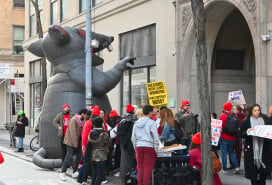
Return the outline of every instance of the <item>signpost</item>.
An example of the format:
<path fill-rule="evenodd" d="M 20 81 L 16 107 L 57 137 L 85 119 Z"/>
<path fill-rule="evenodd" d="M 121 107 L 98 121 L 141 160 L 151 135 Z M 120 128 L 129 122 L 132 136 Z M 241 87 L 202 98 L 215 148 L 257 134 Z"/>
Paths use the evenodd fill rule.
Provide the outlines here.
<path fill-rule="evenodd" d="M 239 105 L 246 104 L 245 98 L 244 98 L 242 90 L 237 91 L 229 92 L 229 96 L 228 99 L 232 104 L 233 105 Z"/>
<path fill-rule="evenodd" d="M 222 120 L 212 119 L 211 120 L 211 133 L 212 145 L 214 146 L 218 146 L 218 143 L 221 135 L 222 127 Z"/>
<path fill-rule="evenodd" d="M 147 92 L 149 100 L 149 104 L 154 107 L 155 107 L 167 106 L 168 103 L 167 92 L 165 84 L 163 81 L 157 81 L 159 82 L 154 82 L 148 83 L 146 84 Z"/>

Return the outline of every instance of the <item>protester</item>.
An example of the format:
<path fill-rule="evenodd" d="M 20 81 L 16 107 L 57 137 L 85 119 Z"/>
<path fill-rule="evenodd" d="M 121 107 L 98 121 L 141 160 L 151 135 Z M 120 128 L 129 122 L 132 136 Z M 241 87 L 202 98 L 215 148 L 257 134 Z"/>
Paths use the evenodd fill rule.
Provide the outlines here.
<path fill-rule="evenodd" d="M 63 104 L 62 109 L 63 111 L 57 115 L 54 119 L 52 123 L 55 125 L 58 130 L 58 135 L 60 140 L 62 155 L 62 162 L 63 162 L 67 152 L 67 148 L 65 144 L 63 142 L 68 126 L 71 119 L 75 114 L 70 110 L 70 105 L 66 104 Z"/>
<path fill-rule="evenodd" d="M 200 132 L 199 132 L 192 136 L 192 142 L 190 146 L 190 150 L 189 154 L 190 158 L 190 162 L 187 164 L 189 165 L 196 168 L 197 169 L 201 169 L 202 162 L 201 157 L 201 137 Z M 218 163 L 213 162 L 214 166 L 213 167 L 213 185 L 222 185 L 221 179 L 220 178 L 217 172 L 218 172 L 218 168 L 221 168 L 217 166 L 215 166 L 215 164 L 218 165 Z M 213 160 L 218 160 L 215 154 L 211 154 L 213 155 Z"/>
<path fill-rule="evenodd" d="M 153 168 L 156 162 L 157 157 L 157 153 L 159 142 L 159 137 L 157 132 L 157 128 L 155 122 L 151 119 L 154 113 L 153 112 L 153 107 L 149 105 L 145 105 L 143 108 L 143 117 L 136 121 L 133 127 L 133 130 L 131 140 L 136 151 L 137 166 L 138 172 L 138 185 L 148 185 L 150 182 L 150 180 L 152 173 Z"/>
<path fill-rule="evenodd" d="M 137 120 L 143 116 L 143 112 L 142 109 L 137 109 L 135 115 L 134 114 L 134 119 Z"/>
<path fill-rule="evenodd" d="M 241 128 L 241 122 L 244 118 L 245 119 L 247 111 L 246 110 L 244 106 L 242 105 L 238 106 L 240 105 L 234 105 L 233 108 L 233 112 L 238 119 L 239 121 L 239 128 Z M 234 146 L 234 150 L 238 163 L 239 168 L 240 166 L 241 157 L 242 149 L 242 140 L 238 134 L 236 137 L 236 142 Z M 231 159 L 230 160 L 231 166 L 233 166 Z"/>
<path fill-rule="evenodd" d="M 245 120 L 242 121 L 241 128 L 239 132 L 242 138 L 244 138 L 244 159 L 245 177 L 251 180 L 251 185 L 265 185 L 267 176 L 271 173 L 272 165 L 272 141 L 269 139 L 247 135 L 247 130 L 255 127 L 261 125 L 271 125 L 271 123 L 266 115 L 262 114 L 260 105 L 255 104 L 250 107 L 248 111 L 248 115 Z"/>
<path fill-rule="evenodd" d="M 112 144 L 110 148 L 110 153 L 113 153 L 113 160 L 111 159 L 108 160 L 113 161 L 113 164 L 110 170 L 115 170 L 119 168 L 120 168 L 121 152 L 120 146 L 117 139 L 117 128 L 120 120 L 120 116 L 118 115 L 117 111 L 113 110 L 110 113 L 109 118 L 109 122 L 112 129 L 110 132 L 110 137 L 112 140 Z M 119 176 L 121 174 L 119 173 L 115 173 L 115 176 Z"/>
<path fill-rule="evenodd" d="M 164 108 L 164 109 L 160 111 L 160 117 L 161 119 L 160 124 L 162 131 L 161 136 L 160 134 L 160 139 L 163 143 L 164 141 L 164 146 L 169 146 L 173 144 L 179 143 L 176 139 L 174 134 L 175 130 L 175 119 L 171 110 L 172 109 L 166 108 Z"/>
<path fill-rule="evenodd" d="M 194 115 L 189 109 L 190 109 L 190 102 L 187 100 L 182 100 L 181 104 L 180 111 L 175 114 L 175 117 L 179 122 L 183 128 L 184 129 L 184 133 L 183 137 L 180 143 L 188 147 L 187 148 L 183 153 L 187 155 L 189 151 L 188 151 L 191 141 L 191 136 L 197 132 L 198 123 L 197 118 L 198 115 Z"/>
<path fill-rule="evenodd" d="M 126 114 L 121 117 L 121 120 L 117 127 L 117 138 L 119 145 L 120 143 L 121 153 L 120 172 L 120 176 L 122 183 L 124 183 L 126 174 L 133 168 L 136 166 L 136 158 L 135 153 L 132 142 L 131 143 L 131 138 L 134 122 L 135 120 L 133 119 L 134 113 L 134 108 L 131 104 L 127 104 L 126 110 Z"/>
<path fill-rule="evenodd" d="M 222 173 L 226 173 L 225 172 L 227 169 L 227 154 L 228 154 L 233 164 L 234 169 L 234 173 L 239 173 L 239 169 L 240 171 L 236 157 L 234 153 L 234 149 L 233 148 L 235 144 L 236 138 L 236 134 L 230 134 L 225 131 L 227 130 L 224 130 L 227 124 L 229 125 L 233 125 L 231 124 L 232 122 L 230 121 L 235 119 L 229 119 L 227 123 L 227 117 L 233 114 L 231 111 L 232 107 L 232 103 L 228 102 L 223 105 L 223 113 L 221 114 L 219 119 L 222 120 L 222 131 L 220 141 L 221 155 L 223 167 Z M 236 124 L 238 129 L 238 118 Z M 235 115 L 234 118 L 236 118 Z"/>
<path fill-rule="evenodd" d="M 72 163 L 73 171 L 72 177 L 77 177 L 78 175 L 78 167 L 81 157 L 82 154 L 81 139 L 82 130 L 85 122 L 86 117 L 87 109 L 82 109 L 71 119 L 67 129 L 66 132 L 64 139 L 64 144 L 66 144 L 67 148 L 67 152 L 61 168 L 61 173 L 59 173 L 60 179 L 64 181 L 66 180 L 65 175 L 67 169 L 70 165 L 74 154 L 76 157 L 75 162 Z"/>
<path fill-rule="evenodd" d="M 80 169 L 79 174 L 77 178 L 77 182 L 84 184 L 88 183 L 87 182 L 88 176 L 91 176 L 91 168 L 90 153 L 91 147 L 89 142 L 88 144 L 88 137 L 90 132 L 92 128 L 92 123 L 91 119 L 92 115 L 92 111 L 90 110 L 89 109 L 86 113 L 86 120 L 82 130 L 82 140 L 81 144 L 82 148 L 82 152 L 83 160 L 82 165 Z"/>
<path fill-rule="evenodd" d="M 91 143 L 91 154 L 92 174 L 92 185 L 100 185 L 103 180 L 105 176 L 105 172 L 106 162 L 107 158 L 108 148 L 111 143 L 111 141 L 108 135 L 102 127 L 103 123 L 103 119 L 101 117 L 97 117 L 92 120 L 92 123 L 94 127 L 91 132 L 90 132 L 88 141 Z"/>
<path fill-rule="evenodd" d="M 18 114 L 15 127 L 15 132 L 14 134 L 17 138 L 18 136 L 18 147 L 17 151 L 14 152 L 24 152 L 24 147 L 23 142 L 25 135 L 25 127 L 28 126 L 28 119 L 25 115 L 25 114 L 23 110 L 19 110 L 18 113 Z"/>

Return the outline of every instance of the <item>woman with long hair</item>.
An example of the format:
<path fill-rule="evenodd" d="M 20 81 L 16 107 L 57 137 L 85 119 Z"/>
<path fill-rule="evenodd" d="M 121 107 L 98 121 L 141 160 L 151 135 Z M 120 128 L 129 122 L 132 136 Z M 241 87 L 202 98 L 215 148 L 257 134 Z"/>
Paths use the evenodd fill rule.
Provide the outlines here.
<path fill-rule="evenodd" d="M 170 146 L 170 145 L 178 143 L 176 140 L 174 133 L 175 131 L 175 119 L 172 110 L 166 107 L 160 110 L 160 126 L 162 130 L 160 138 L 161 141 L 163 141 L 165 146 Z"/>
<path fill-rule="evenodd" d="M 244 159 L 245 177 L 251 180 L 251 185 L 265 185 L 267 176 L 271 173 L 272 165 L 272 141 L 264 138 L 247 135 L 247 130 L 254 127 L 262 125 L 270 125 L 269 119 L 266 115 L 262 114 L 260 105 L 255 104 L 250 107 L 248 111 L 248 115 L 246 119 L 242 121 L 241 128 L 239 132 L 242 138 L 244 138 Z"/>

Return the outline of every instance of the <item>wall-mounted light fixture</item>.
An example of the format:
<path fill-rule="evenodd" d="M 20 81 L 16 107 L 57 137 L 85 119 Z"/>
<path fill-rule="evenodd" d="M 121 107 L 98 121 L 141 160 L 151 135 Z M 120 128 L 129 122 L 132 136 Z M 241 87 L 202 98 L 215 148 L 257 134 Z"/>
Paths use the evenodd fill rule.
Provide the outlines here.
<path fill-rule="evenodd" d="M 270 33 L 272 30 L 268 30 L 268 34 L 264 35 L 261 36 L 262 41 L 265 42 L 270 41 L 271 40 L 271 36 Z"/>

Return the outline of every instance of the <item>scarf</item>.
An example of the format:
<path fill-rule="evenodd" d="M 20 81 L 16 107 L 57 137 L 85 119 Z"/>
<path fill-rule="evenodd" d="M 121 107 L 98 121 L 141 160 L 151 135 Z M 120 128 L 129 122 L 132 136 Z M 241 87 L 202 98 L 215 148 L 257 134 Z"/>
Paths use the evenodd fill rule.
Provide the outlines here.
<path fill-rule="evenodd" d="M 263 148 L 263 142 L 264 142 L 263 138 L 257 137 L 252 137 L 253 141 L 253 145 L 254 159 L 254 164 L 256 165 L 258 169 L 262 166 L 264 169 L 265 167 L 265 166 L 262 160 Z M 264 121 L 262 117 L 258 117 L 258 119 L 257 120 L 253 118 L 253 116 L 250 117 L 251 128 L 253 128 L 259 125 L 264 125 Z"/>

